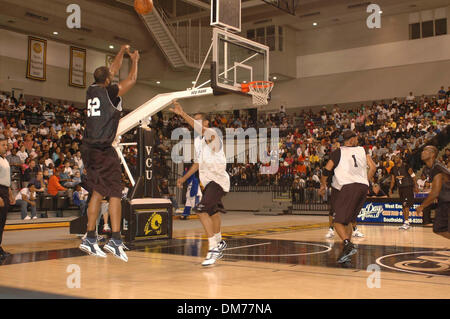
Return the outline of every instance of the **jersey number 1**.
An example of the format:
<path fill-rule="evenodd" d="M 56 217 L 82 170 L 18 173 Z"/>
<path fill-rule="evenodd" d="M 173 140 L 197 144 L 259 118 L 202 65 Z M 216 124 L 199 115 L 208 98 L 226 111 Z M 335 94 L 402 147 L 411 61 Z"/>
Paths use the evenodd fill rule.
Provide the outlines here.
<path fill-rule="evenodd" d="M 356 157 L 355 155 L 352 155 L 352 157 L 354 161 L 354 167 L 358 167 Z"/>
<path fill-rule="evenodd" d="M 96 97 L 96 98 L 88 100 L 88 106 L 87 104 L 88 110 L 88 117 L 95 116 L 100 116 L 101 114 L 100 109 L 99 111 L 100 106 L 100 102 L 99 98 Z"/>

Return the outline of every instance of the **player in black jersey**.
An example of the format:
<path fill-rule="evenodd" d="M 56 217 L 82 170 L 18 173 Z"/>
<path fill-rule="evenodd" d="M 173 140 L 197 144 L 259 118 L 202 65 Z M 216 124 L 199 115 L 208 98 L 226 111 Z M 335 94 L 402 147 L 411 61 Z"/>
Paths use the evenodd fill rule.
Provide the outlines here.
<path fill-rule="evenodd" d="M 124 251 L 125 247 L 122 241 L 120 231 L 121 221 L 122 173 L 120 160 L 112 145 L 115 139 L 122 109 L 122 96 L 136 84 L 139 56 L 138 50 L 131 53 L 129 45 L 123 45 L 110 68 L 104 67 L 97 68 L 94 73 L 95 82 L 88 88 L 86 96 L 87 113 L 86 124 L 82 142 L 81 151 L 83 162 L 87 171 L 87 178 L 83 184 L 84 188 L 89 191 L 91 197 L 88 208 L 88 216 L 87 235 L 80 245 L 80 249 L 92 255 L 106 257 L 105 253 L 100 249 L 97 242 L 96 223 L 100 208 L 101 202 L 104 197 L 109 197 L 109 208 L 112 232 L 112 239 L 104 246 L 105 250 L 117 257 L 127 262 L 128 258 Z M 112 80 L 122 65 L 123 57 L 126 52 L 132 60 L 132 66 L 127 78 L 118 84 L 112 84 Z"/>
<path fill-rule="evenodd" d="M 414 192 L 418 192 L 418 188 L 416 182 L 414 173 L 412 168 L 408 164 L 404 163 L 400 156 L 398 156 L 394 159 L 395 165 L 391 170 L 391 183 L 390 187 L 389 196 L 392 197 L 394 185 L 397 185 L 399 192 L 399 197 L 402 204 L 402 208 L 404 219 L 404 224 L 398 229 L 402 230 L 406 230 L 410 229 L 409 212 L 414 203 Z"/>
<path fill-rule="evenodd" d="M 436 215 L 433 227 L 433 231 L 437 234 L 449 239 L 450 239 L 450 234 L 449 230 L 450 226 L 450 171 L 442 164 L 436 160 L 438 155 L 438 149 L 433 146 L 426 146 L 422 152 L 421 157 L 427 167 L 431 169 L 430 174 L 430 178 L 432 181 L 432 189 L 428 196 L 416 210 L 418 215 L 421 216 L 424 209 L 438 199 L 438 203 L 436 211 Z"/>

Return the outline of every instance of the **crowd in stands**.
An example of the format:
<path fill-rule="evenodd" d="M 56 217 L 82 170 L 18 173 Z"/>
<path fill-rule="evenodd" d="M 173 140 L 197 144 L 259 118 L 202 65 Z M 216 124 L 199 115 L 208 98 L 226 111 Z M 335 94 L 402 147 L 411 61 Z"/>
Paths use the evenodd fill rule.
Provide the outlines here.
<path fill-rule="evenodd" d="M 270 154 L 279 160 L 279 171 L 275 174 L 261 174 L 261 163 L 251 164 L 230 164 L 229 171 L 233 185 L 277 185 L 286 186 L 292 189 L 294 200 L 305 202 L 316 200 L 320 186 L 321 169 L 328 161 L 330 153 L 343 143 L 342 130 L 349 129 L 356 131 L 359 137 L 359 145 L 364 146 L 377 165 L 376 181 L 387 194 L 390 181 L 390 171 L 394 164 L 394 157 L 399 156 L 416 171 L 423 167 L 418 150 L 446 129 L 450 121 L 450 87 L 447 92 L 441 88 L 437 97 L 414 97 L 412 92 L 403 100 L 395 98 L 390 101 L 373 102 L 372 105 L 362 105 L 355 109 L 340 109 L 336 104 L 330 112 L 324 108 L 318 112 L 303 111 L 298 114 L 287 115 L 283 110 L 275 114 L 267 114 L 258 121 L 259 127 L 279 127 L 281 134 L 279 149 L 279 154 Z M 450 149 L 439 159 L 450 167 L 449 155 Z"/>
<path fill-rule="evenodd" d="M 342 144 L 341 132 L 345 129 L 352 129 L 358 133 L 360 143 L 373 158 L 377 166 L 376 181 L 384 191 L 390 182 L 389 172 L 394 165 L 393 158 L 399 155 L 417 171 L 423 166 L 416 151 L 446 129 L 450 120 L 450 86 L 448 92 L 442 87 L 435 97 L 415 97 L 412 92 L 405 98 L 378 102 L 349 109 L 335 105 L 332 109 L 306 110 L 290 114 L 282 107 L 279 112 L 262 113 L 256 118 L 250 115 L 214 114 L 210 118 L 212 126 L 220 128 L 280 128 L 279 154 L 269 150 L 267 155 L 278 160 L 279 168 L 275 174 L 262 174 L 262 169 L 269 164 L 254 163 L 240 164 L 231 162 L 228 166 L 232 186 L 257 185 L 261 186 L 274 185 L 282 186 L 291 190 L 295 201 L 307 202 L 317 199 L 321 169 L 328 159 L 331 152 Z M 80 148 L 86 111 L 66 102 L 49 102 L 42 99 L 13 98 L 2 92 L 0 96 L 0 136 L 8 140 L 8 152 L 6 157 L 10 164 L 17 206 L 21 207 L 22 218 L 32 218 L 36 216 L 36 201 L 39 194 L 55 196 L 68 193 L 74 206 L 79 206 L 82 213 L 86 212 L 87 192 L 81 187 L 85 172 Z M 164 183 L 173 175 L 170 165 L 170 154 L 173 143 L 170 139 L 172 130 L 187 125 L 178 117 L 159 113 L 151 123 L 156 132 L 156 149 L 154 163 L 154 172 L 156 179 Z M 136 175 L 137 150 L 136 146 L 126 146 L 123 152 L 133 174 Z M 450 151 L 448 148 L 439 160 L 450 166 Z M 135 141 L 136 130 L 125 136 L 124 141 Z M 424 188 L 430 185 L 425 175 L 420 177 L 420 184 Z M 130 186 L 124 173 L 124 185 Z M 27 215 L 27 206 L 31 212 L 31 217 Z"/>

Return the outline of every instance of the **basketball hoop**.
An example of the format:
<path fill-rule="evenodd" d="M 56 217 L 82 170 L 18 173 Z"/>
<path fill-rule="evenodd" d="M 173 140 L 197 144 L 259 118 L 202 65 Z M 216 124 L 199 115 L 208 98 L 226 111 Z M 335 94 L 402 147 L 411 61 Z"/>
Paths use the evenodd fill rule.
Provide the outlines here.
<path fill-rule="evenodd" d="M 243 93 L 248 93 L 252 95 L 252 100 L 254 105 L 267 105 L 268 103 L 268 99 L 269 95 L 273 88 L 274 84 L 273 82 L 269 81 L 255 81 L 248 83 L 249 84 L 243 83 L 241 84 L 241 88 Z"/>

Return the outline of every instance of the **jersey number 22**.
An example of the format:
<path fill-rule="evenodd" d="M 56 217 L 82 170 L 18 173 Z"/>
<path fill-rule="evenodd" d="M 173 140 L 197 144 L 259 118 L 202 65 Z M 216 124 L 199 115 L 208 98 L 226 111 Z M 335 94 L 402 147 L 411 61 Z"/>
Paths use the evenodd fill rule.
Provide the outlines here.
<path fill-rule="evenodd" d="M 99 116 L 101 115 L 100 108 L 100 101 L 97 97 L 93 99 L 89 99 L 87 104 L 88 110 L 88 117 L 95 116 Z"/>

